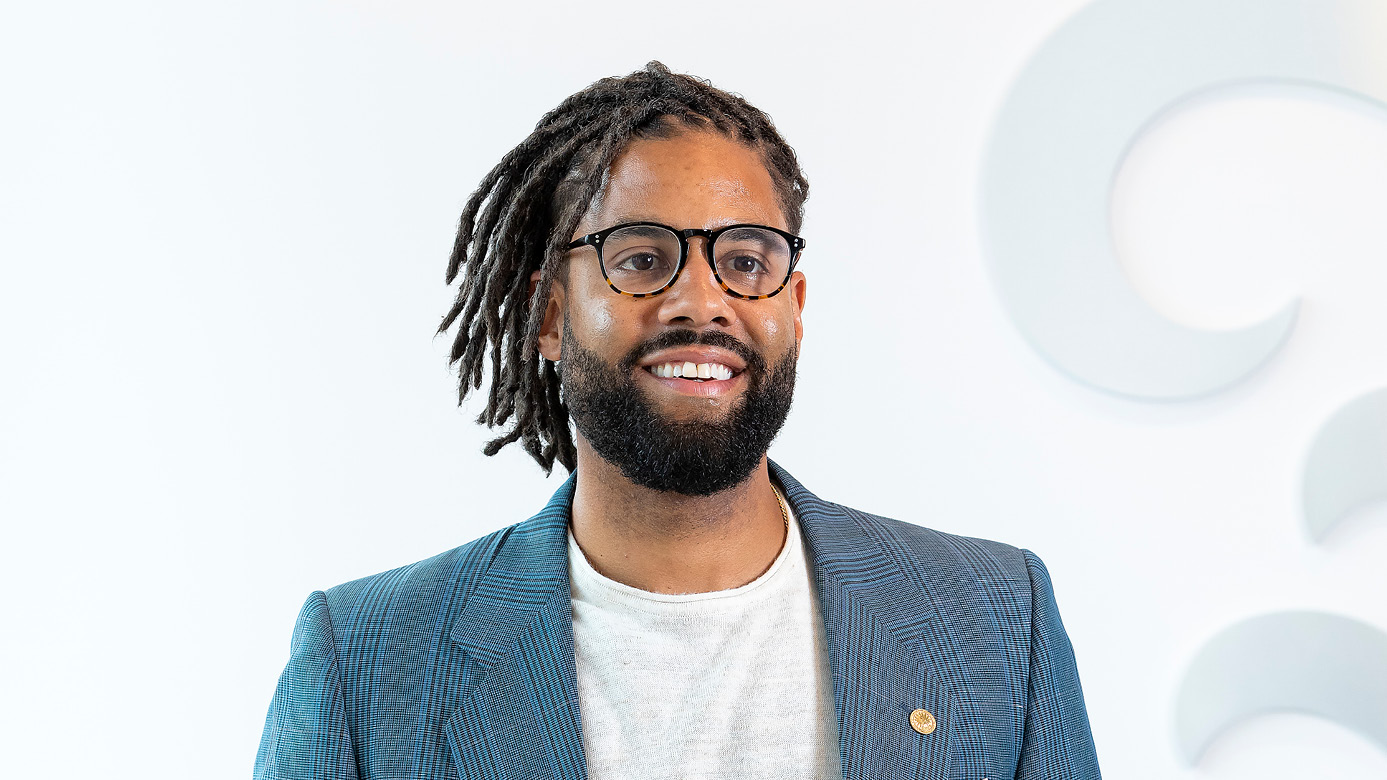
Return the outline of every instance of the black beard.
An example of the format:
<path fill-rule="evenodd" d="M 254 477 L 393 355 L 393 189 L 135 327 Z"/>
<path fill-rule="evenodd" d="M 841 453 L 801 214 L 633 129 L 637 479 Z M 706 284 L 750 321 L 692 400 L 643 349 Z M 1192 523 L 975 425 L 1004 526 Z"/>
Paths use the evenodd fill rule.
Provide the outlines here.
<path fill-rule="evenodd" d="M 579 347 L 565 319 L 560 367 L 563 398 L 578 430 L 601 458 L 617 467 L 628 480 L 652 490 L 707 497 L 747 481 L 789 415 L 796 375 L 797 349 L 791 348 L 768 375 L 765 359 L 738 340 L 721 332 L 669 331 L 634 348 L 615 368 L 607 364 L 595 353 Z M 636 383 L 633 373 L 642 357 L 666 349 L 697 344 L 731 350 L 745 361 L 748 386 L 741 400 L 718 421 L 668 421 L 659 415 Z"/>

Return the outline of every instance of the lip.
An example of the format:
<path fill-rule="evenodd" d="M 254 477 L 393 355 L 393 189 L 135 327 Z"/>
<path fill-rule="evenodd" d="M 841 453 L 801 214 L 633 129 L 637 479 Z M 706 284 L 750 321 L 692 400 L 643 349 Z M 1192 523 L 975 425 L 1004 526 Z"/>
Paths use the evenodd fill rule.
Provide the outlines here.
<path fill-rule="evenodd" d="M 640 361 L 639 367 L 643 369 L 666 363 L 675 363 L 692 362 L 696 364 L 705 363 L 719 363 L 728 367 L 735 373 L 730 380 L 716 380 L 723 382 L 729 382 L 736 379 L 745 371 L 746 363 L 733 352 L 713 347 L 691 346 L 659 351 Z"/>

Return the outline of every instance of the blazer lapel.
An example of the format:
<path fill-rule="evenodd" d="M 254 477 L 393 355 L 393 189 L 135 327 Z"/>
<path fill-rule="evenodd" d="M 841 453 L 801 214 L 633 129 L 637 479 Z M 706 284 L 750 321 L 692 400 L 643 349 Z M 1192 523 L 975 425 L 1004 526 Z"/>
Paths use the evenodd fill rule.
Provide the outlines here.
<path fill-rule="evenodd" d="M 583 753 L 572 629 L 571 595 L 567 564 L 567 528 L 576 476 L 571 475 L 540 513 L 512 529 L 454 621 L 451 638 L 464 651 L 462 704 L 445 724 L 446 735 L 461 777 L 586 780 L 586 766 Z"/>
<path fill-rule="evenodd" d="M 818 499 L 772 461 L 771 471 L 784 489 L 808 542 L 826 632 L 840 738 L 840 757 L 846 780 L 873 778 L 948 778 L 950 756 L 957 740 L 958 703 L 938 672 L 948 668 L 947 654 L 953 651 L 929 596 L 918 582 L 909 579 L 889 553 L 891 545 L 842 507 Z M 928 711 L 935 725 L 928 735 L 920 733 L 910 724 L 915 710 Z"/>

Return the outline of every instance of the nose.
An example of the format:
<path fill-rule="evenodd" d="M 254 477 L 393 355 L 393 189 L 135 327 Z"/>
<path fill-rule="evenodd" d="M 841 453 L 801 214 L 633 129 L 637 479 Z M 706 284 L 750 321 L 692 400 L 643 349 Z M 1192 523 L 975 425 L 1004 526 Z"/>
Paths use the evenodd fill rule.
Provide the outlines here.
<path fill-rule="evenodd" d="M 672 287 L 660 295 L 662 299 L 658 314 L 662 323 L 700 329 L 712 325 L 729 328 L 737 317 L 731 305 L 732 298 L 723 291 L 706 259 L 708 250 L 707 239 L 701 236 L 689 238 L 689 254 L 683 271 Z"/>

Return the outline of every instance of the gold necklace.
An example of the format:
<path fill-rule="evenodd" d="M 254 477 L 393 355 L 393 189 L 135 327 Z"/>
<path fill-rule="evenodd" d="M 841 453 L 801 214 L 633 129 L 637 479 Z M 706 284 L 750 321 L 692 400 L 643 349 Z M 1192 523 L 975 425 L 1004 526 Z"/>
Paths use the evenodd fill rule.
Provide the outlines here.
<path fill-rule="evenodd" d="M 781 497 L 780 492 L 773 485 L 772 488 L 781 511 L 786 533 L 788 534 L 788 513 L 784 502 Z"/>

